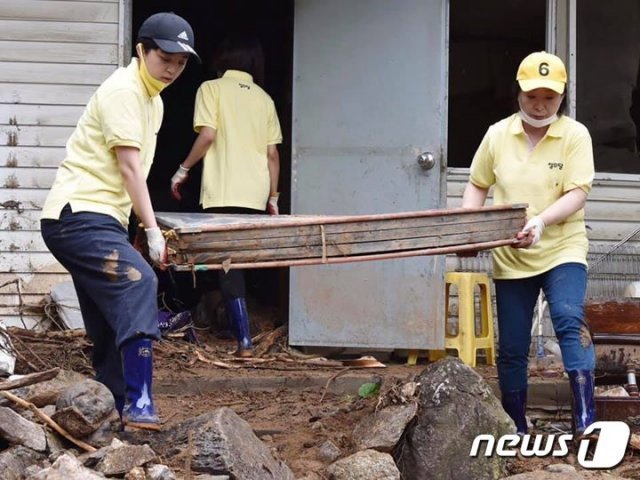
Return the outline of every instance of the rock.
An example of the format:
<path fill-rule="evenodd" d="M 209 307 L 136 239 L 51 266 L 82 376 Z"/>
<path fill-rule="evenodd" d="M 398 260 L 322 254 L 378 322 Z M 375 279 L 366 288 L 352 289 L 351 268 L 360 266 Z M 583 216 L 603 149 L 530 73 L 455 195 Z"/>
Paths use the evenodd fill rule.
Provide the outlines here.
<path fill-rule="evenodd" d="M 62 436 L 47 429 L 45 433 L 47 444 L 47 449 L 50 456 L 54 456 L 56 458 L 67 450 L 67 446 L 64 442 Z"/>
<path fill-rule="evenodd" d="M 63 454 L 54 462 L 52 466 L 44 469 L 34 475 L 27 478 L 26 480 L 97 480 L 106 478 L 104 476 L 86 468 L 74 457 L 68 454 Z"/>
<path fill-rule="evenodd" d="M 9 408 L 4 407 L 0 407 L 0 437 L 12 444 L 19 444 L 42 453 L 46 450 L 47 444 L 44 429 L 38 425 L 24 418 Z"/>
<path fill-rule="evenodd" d="M 98 430 L 107 419 L 117 415 L 113 396 L 107 387 L 101 383 L 88 378 L 69 387 L 61 392 L 56 403 L 56 412 L 52 418 L 72 435 L 78 438 L 85 438 Z M 113 437 L 103 441 L 103 445 L 108 445 Z"/>
<path fill-rule="evenodd" d="M 469 456 L 475 436 L 482 434 L 492 434 L 496 438 L 515 432 L 515 426 L 488 385 L 479 374 L 456 357 L 447 357 L 428 366 L 416 379 L 419 385 L 418 404 L 418 413 L 393 452 L 404 478 L 416 480 L 438 478 L 501 478 L 505 474 L 506 460 L 495 455 L 490 457 L 480 455 L 474 458 Z"/>
<path fill-rule="evenodd" d="M 156 459 L 156 453 L 147 445 L 125 445 L 116 447 L 108 447 L 104 456 L 98 463 L 94 469 L 108 476 L 124 475 L 136 467 L 140 467 Z"/>
<path fill-rule="evenodd" d="M 155 451 L 162 452 L 166 458 L 178 454 L 189 454 L 191 458 L 191 468 L 193 472 L 206 473 L 217 475 L 224 474 L 234 478 L 258 480 L 293 480 L 293 473 L 283 462 L 274 459 L 266 445 L 257 438 L 249 424 L 228 408 L 220 408 L 178 424 L 169 431 L 160 433 L 149 438 L 152 447 Z M 185 452 L 189 447 L 189 432 L 192 432 L 191 452 Z"/>
<path fill-rule="evenodd" d="M 576 472 L 576 468 L 571 465 L 567 464 L 562 463 L 564 464 L 551 464 L 544 468 L 545 471 L 553 473 L 572 473 Z"/>
<path fill-rule="evenodd" d="M 331 440 L 327 440 L 319 447 L 319 451 L 318 453 L 320 458 L 328 462 L 332 462 L 339 458 L 342 452 L 341 452 L 340 448 L 335 445 Z"/>
<path fill-rule="evenodd" d="M 0 452 L 0 471 L 2 474 L 2 480 L 22 480 L 24 471 L 31 465 L 35 465 L 40 464 L 46 460 L 46 457 L 42 454 L 23 446 L 19 445 Z"/>
<path fill-rule="evenodd" d="M 538 470 L 519 474 L 502 478 L 502 480 L 625 480 L 626 477 L 615 476 L 601 471 L 590 471 L 582 470 L 578 472 L 574 470 L 562 472 L 560 471 L 549 471 L 547 466 L 544 470 Z"/>
<path fill-rule="evenodd" d="M 135 467 L 125 475 L 124 479 L 127 480 L 145 480 L 146 478 L 146 474 L 144 469 L 140 467 Z"/>
<path fill-rule="evenodd" d="M 330 480 L 400 480 L 400 473 L 395 464 L 391 455 L 373 450 L 364 450 L 347 457 L 343 458 L 328 466 L 326 470 Z M 428 477 L 431 478 L 441 478 L 439 477 Z"/>
<path fill-rule="evenodd" d="M 59 395 L 65 390 L 75 383 L 83 381 L 86 377 L 79 373 L 73 371 L 61 370 L 57 376 L 50 380 L 12 390 L 13 394 L 39 407 L 43 407 L 47 405 L 56 404 Z M 0 406 L 9 406 L 12 402 L 0 397 Z"/>
<path fill-rule="evenodd" d="M 176 480 L 176 477 L 174 473 L 168 466 L 160 464 L 156 464 L 154 465 L 149 465 L 146 469 L 147 480 Z"/>
<path fill-rule="evenodd" d="M 353 432 L 353 440 L 358 450 L 373 449 L 383 452 L 390 453 L 394 448 L 401 437 L 407 425 L 414 417 L 418 408 L 416 402 L 412 402 L 402 405 L 393 405 L 380 410 L 362 419 L 355 428 Z"/>

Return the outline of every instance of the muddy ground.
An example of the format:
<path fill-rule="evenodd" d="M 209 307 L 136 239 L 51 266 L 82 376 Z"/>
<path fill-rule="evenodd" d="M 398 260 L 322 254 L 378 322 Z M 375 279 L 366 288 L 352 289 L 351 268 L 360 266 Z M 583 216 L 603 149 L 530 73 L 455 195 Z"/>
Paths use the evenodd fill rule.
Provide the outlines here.
<path fill-rule="evenodd" d="M 219 338 L 207 331 L 198 331 L 199 345 L 185 342 L 181 335 L 158 342 L 155 348 L 155 399 L 165 430 L 182 421 L 222 406 L 231 408 L 251 425 L 258 436 L 271 448 L 272 452 L 286 462 L 298 478 L 315 471 L 317 476 L 307 478 L 322 478 L 323 468 L 331 461 L 321 455 L 320 446 L 329 439 L 346 455 L 354 451 L 350 433 L 361 418 L 372 413 L 378 404 L 379 395 L 361 399 L 356 391 L 363 383 L 381 381 L 381 395 L 395 383 L 410 380 L 426 366 L 426 360 L 422 357 L 417 366 L 407 366 L 405 358 L 379 354 L 387 368 L 362 368 L 346 367 L 336 359 L 322 359 L 288 347 L 286 340 L 286 330 L 277 331 L 280 335 L 265 337 L 275 326 L 265 326 L 263 337 L 256 344 L 261 356 L 243 363 L 232 356 L 233 342 Z M 19 355 L 16 373 L 25 373 L 55 366 L 73 369 L 91 376 L 90 359 L 91 346 L 86 337 L 57 332 L 36 336 L 15 330 L 11 333 Z M 562 459 L 516 459 L 510 462 L 510 474 L 534 471 L 552 463 L 571 463 L 580 470 L 573 457 Z M 629 449 L 628 455 L 618 468 L 608 472 L 630 479 L 640 479 L 640 458 L 638 452 Z M 167 458 L 166 463 L 180 475 L 185 473 L 186 459 Z M 550 433 L 549 424 L 562 425 L 564 418 L 547 415 L 546 421 L 539 423 L 540 431 Z M 495 381 L 496 373 L 494 367 L 480 366 L 477 370 L 489 381 Z"/>

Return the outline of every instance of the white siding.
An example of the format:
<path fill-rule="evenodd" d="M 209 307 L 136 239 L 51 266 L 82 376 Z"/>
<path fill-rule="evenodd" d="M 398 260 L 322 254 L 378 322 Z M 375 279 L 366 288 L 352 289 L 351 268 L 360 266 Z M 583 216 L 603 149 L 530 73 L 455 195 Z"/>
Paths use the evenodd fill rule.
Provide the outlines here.
<path fill-rule="evenodd" d="M 39 215 L 42 204 L 55 177 L 56 169 L 64 155 L 64 146 L 93 90 L 118 66 L 123 39 L 123 0 L 1 0 L 0 5 L 0 191 L 0 314 L 0 319 L 12 325 L 33 325 L 43 310 L 43 302 L 52 285 L 68 278 L 64 270 L 47 251 L 39 232 Z M 20 293 L 15 283 L 7 283 L 17 278 L 21 280 Z"/>

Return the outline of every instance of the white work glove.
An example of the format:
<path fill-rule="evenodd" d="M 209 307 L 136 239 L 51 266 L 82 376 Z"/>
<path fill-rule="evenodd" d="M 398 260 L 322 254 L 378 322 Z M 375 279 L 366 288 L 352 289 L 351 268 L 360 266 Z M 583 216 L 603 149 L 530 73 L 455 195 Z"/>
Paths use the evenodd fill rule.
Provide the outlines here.
<path fill-rule="evenodd" d="M 147 238 L 147 242 L 149 250 L 149 255 L 150 259 L 153 263 L 161 266 L 166 264 L 167 258 L 166 243 L 163 235 L 159 227 L 144 228 Z"/>
<path fill-rule="evenodd" d="M 528 221 L 523 229 L 524 234 L 533 231 L 533 240 L 530 246 L 536 245 L 540 239 L 543 233 L 545 228 L 545 224 L 543 220 L 539 216 L 535 216 Z"/>
<path fill-rule="evenodd" d="M 267 210 L 270 215 L 279 215 L 279 211 L 278 204 L 279 192 L 274 195 L 269 197 L 267 205 Z"/>
<path fill-rule="evenodd" d="M 190 169 L 180 165 L 178 169 L 171 179 L 171 192 L 173 197 L 177 200 L 181 200 L 181 194 L 179 190 L 182 185 L 187 181 Z"/>

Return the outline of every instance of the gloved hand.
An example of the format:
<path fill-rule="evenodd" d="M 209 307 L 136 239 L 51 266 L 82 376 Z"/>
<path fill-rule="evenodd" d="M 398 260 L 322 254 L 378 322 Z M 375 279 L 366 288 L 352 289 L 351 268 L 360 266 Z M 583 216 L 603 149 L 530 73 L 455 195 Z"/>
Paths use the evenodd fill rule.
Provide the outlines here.
<path fill-rule="evenodd" d="M 166 243 L 163 235 L 159 227 L 144 228 L 147 238 L 147 242 L 149 250 L 149 257 L 154 264 L 161 266 L 165 265 L 167 261 L 167 256 Z"/>
<path fill-rule="evenodd" d="M 527 233 L 531 231 L 533 232 L 533 240 L 530 246 L 536 245 L 540 239 L 543 233 L 545 228 L 545 224 L 543 220 L 539 216 L 535 216 L 528 221 L 523 229 L 523 232 Z"/>
<path fill-rule="evenodd" d="M 269 197 L 267 205 L 267 210 L 270 215 L 279 215 L 279 211 L 278 204 L 279 193 L 276 193 L 276 194 Z"/>
<path fill-rule="evenodd" d="M 179 190 L 182 185 L 187 181 L 190 169 L 183 167 L 181 164 L 178 169 L 171 179 L 171 192 L 173 197 L 177 200 L 181 200 L 181 195 Z"/>

